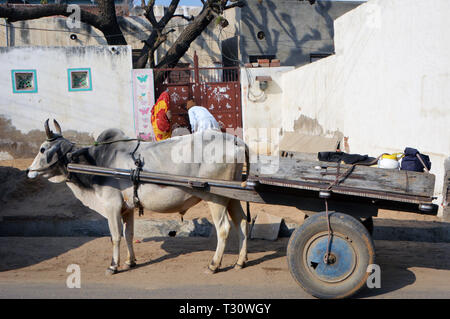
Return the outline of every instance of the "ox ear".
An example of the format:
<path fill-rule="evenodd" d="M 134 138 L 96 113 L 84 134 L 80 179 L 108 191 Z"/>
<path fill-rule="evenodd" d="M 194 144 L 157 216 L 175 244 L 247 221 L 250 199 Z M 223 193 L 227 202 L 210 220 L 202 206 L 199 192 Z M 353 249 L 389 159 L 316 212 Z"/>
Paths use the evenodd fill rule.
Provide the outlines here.
<path fill-rule="evenodd" d="M 57 133 L 62 136 L 62 131 L 60 126 L 58 122 L 54 119 L 53 122 Z"/>
<path fill-rule="evenodd" d="M 47 119 L 44 125 L 45 131 L 47 136 L 47 140 L 48 138 L 49 140 L 54 138 L 54 133 L 50 130 L 49 125 L 49 119 Z"/>

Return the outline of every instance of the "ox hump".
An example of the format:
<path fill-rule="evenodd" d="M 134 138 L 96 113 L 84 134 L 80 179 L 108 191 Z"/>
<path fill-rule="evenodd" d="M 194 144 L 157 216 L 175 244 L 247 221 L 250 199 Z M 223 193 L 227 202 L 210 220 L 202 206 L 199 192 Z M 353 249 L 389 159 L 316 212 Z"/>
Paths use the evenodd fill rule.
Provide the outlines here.
<path fill-rule="evenodd" d="M 107 142 L 122 139 L 126 139 L 128 138 L 123 131 L 119 130 L 121 129 L 111 128 L 113 129 L 108 129 L 104 131 L 98 136 L 97 141 L 98 142 Z"/>

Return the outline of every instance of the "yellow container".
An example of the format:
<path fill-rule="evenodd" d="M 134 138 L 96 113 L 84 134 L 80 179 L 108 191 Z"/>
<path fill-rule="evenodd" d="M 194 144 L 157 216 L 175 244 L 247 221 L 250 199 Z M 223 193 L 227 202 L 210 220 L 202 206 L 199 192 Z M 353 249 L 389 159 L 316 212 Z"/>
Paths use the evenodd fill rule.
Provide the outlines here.
<path fill-rule="evenodd" d="M 384 154 L 383 153 L 382 158 L 389 159 L 397 160 L 403 157 L 403 153 L 395 153 L 391 154 Z"/>
<path fill-rule="evenodd" d="M 403 153 L 396 153 L 392 154 L 383 154 L 379 160 L 378 162 L 378 166 L 379 168 L 392 169 L 398 169 L 399 167 L 399 161 L 398 161 L 402 156 L 403 158 Z"/>

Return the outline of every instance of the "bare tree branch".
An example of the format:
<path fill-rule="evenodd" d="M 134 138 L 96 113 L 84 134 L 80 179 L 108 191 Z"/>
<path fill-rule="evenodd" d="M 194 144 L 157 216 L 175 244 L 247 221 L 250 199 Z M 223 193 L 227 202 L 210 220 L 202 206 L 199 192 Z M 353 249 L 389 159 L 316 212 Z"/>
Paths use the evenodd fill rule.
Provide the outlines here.
<path fill-rule="evenodd" d="M 148 4 L 144 7 L 145 13 L 144 17 L 145 16 L 147 18 L 154 28 L 156 28 L 158 24 L 154 15 L 154 8 L 155 0 L 149 0 Z M 146 0 L 142 0 L 144 1 Z"/>
<path fill-rule="evenodd" d="M 172 29 L 164 33 L 159 36 L 158 37 L 154 45 L 153 46 L 154 51 L 163 43 L 167 40 L 167 35 L 170 33 L 175 32 L 175 29 Z"/>
<path fill-rule="evenodd" d="M 194 20 L 194 16 L 190 15 L 192 16 L 189 17 L 179 14 L 174 14 L 173 17 L 180 17 L 188 21 L 192 21 Z"/>
<path fill-rule="evenodd" d="M 175 29 L 171 29 L 169 30 L 165 33 L 162 35 L 169 35 L 167 34 L 177 31 Z"/>
<path fill-rule="evenodd" d="M 163 16 L 159 22 L 160 25 L 164 27 L 165 27 L 168 22 L 173 16 L 178 6 L 180 0 L 172 0 L 165 15 Z"/>
<path fill-rule="evenodd" d="M 237 1 L 229 5 L 224 7 L 224 10 L 227 10 L 235 7 L 239 7 L 241 8 L 245 6 L 245 3 L 242 1 Z"/>

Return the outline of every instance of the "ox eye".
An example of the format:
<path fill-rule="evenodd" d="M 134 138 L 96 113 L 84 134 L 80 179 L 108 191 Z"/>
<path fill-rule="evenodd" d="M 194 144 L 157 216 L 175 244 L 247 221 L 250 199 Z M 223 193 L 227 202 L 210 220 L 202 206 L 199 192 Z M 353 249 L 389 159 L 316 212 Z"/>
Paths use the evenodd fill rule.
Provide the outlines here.
<path fill-rule="evenodd" d="M 40 151 L 40 153 L 44 153 L 45 152 L 45 148 L 41 148 Z"/>

